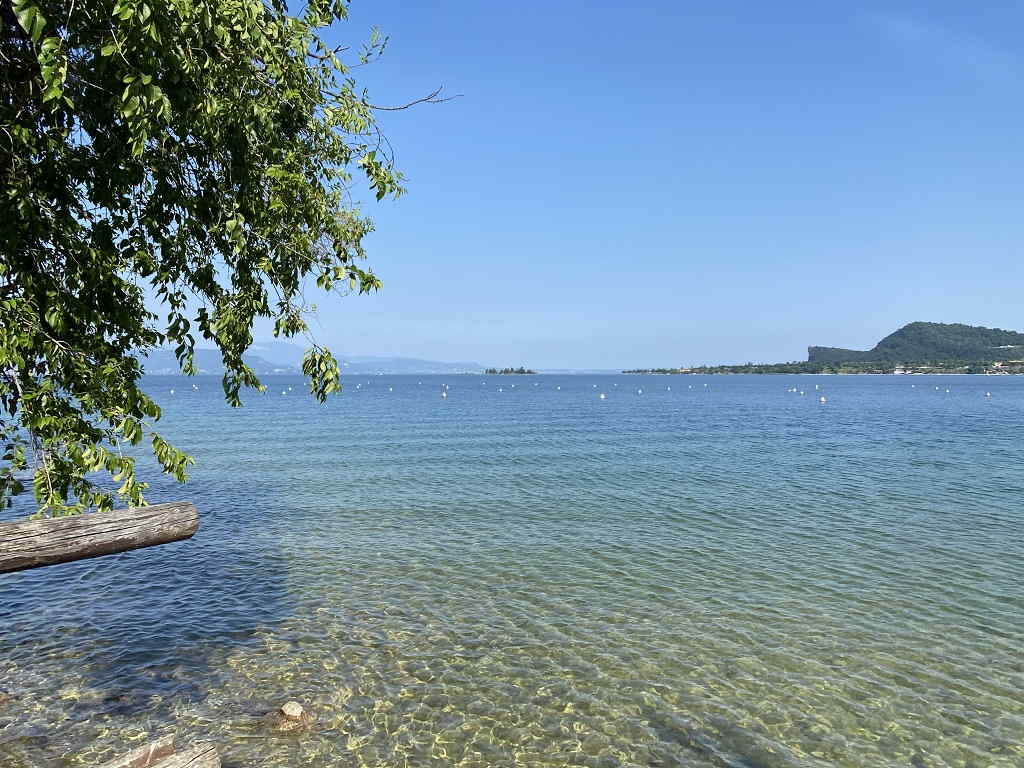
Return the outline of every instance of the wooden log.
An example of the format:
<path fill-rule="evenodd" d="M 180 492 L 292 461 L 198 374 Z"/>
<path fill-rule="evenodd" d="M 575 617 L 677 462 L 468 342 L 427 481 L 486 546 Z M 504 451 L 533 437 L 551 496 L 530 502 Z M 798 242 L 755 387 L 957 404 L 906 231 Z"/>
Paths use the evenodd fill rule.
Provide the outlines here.
<path fill-rule="evenodd" d="M 215 744 L 211 743 L 197 743 L 188 749 L 170 756 L 156 764 L 151 768 L 221 768 L 221 760 Z"/>
<path fill-rule="evenodd" d="M 167 735 L 137 748 L 126 754 L 103 764 L 98 768 L 150 768 L 161 760 L 174 754 L 174 735 Z"/>
<path fill-rule="evenodd" d="M 18 571 L 142 548 L 189 538 L 199 529 L 198 510 L 190 502 L 177 502 L 66 517 L 16 522 L 0 523 L 0 573 Z"/>

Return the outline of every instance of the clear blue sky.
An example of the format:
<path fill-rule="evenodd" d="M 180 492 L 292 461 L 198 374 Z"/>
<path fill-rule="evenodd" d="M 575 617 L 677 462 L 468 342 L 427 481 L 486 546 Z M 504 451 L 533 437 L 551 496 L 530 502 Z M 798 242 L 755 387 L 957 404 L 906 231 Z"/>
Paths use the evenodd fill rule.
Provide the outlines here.
<path fill-rule="evenodd" d="M 409 195 L 399 201 L 364 206 L 379 227 L 368 243 L 373 268 L 385 281 L 382 293 L 323 306 L 318 336 L 346 354 L 396 355 L 544 367 L 603 367 L 805 359 L 807 344 L 866 347 L 904 323 L 920 319 L 1024 329 L 1024 187 L 1023 6 L 1016 2 L 810 2 L 525 0 L 515 3 L 476 1 L 354 0 L 351 20 L 331 33 L 341 42 L 359 42 L 375 24 L 392 38 L 383 61 L 358 71 L 377 103 L 400 103 L 442 84 L 460 100 L 382 116 L 383 124 L 409 182 Z"/>

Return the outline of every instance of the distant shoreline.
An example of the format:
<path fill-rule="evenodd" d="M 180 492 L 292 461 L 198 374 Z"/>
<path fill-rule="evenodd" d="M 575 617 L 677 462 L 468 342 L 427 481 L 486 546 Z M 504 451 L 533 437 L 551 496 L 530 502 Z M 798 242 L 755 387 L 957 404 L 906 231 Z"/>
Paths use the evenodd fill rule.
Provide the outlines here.
<path fill-rule="evenodd" d="M 1024 366 L 1007 367 L 984 364 L 973 364 L 961 367 L 932 370 L 922 366 L 920 370 L 904 370 L 900 365 L 893 370 L 854 370 L 848 369 L 817 371 L 808 371 L 806 365 L 798 364 L 790 368 L 783 364 L 771 366 L 710 366 L 706 368 L 682 369 L 637 369 L 622 372 L 625 374 L 639 376 L 837 376 L 1024 376 Z"/>

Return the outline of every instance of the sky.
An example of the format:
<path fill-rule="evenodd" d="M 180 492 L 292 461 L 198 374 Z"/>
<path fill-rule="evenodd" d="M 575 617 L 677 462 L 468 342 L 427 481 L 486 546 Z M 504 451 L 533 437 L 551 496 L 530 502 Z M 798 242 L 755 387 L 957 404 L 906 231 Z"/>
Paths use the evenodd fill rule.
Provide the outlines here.
<path fill-rule="evenodd" d="M 1023 329 L 1024 157 L 1023 48 L 1024 6 L 1016 2 L 810 2 L 527 0 L 511 3 L 476 0 L 354 0 L 350 20 L 328 33 L 337 43 L 358 44 L 375 25 L 391 38 L 383 59 L 355 72 L 376 103 L 402 103 L 442 85 L 455 101 L 381 114 L 381 122 L 409 184 L 400 201 L 364 202 L 378 229 L 367 241 L 369 264 L 385 283 L 380 294 L 321 302 L 313 333 L 341 354 L 403 356 L 546 368 L 617 368 L 805 359 L 808 344 L 868 348 L 901 325 L 918 320 Z"/>

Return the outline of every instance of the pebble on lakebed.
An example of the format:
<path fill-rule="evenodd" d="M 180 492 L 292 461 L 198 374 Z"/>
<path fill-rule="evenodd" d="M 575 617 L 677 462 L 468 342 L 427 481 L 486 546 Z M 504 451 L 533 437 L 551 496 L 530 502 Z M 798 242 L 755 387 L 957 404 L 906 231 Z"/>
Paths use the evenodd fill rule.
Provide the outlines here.
<path fill-rule="evenodd" d="M 312 712 L 308 711 L 298 702 L 293 700 L 287 702 L 278 709 L 270 712 L 264 718 L 267 725 L 274 730 L 282 732 L 288 732 L 307 728 L 313 724 L 316 719 Z"/>

